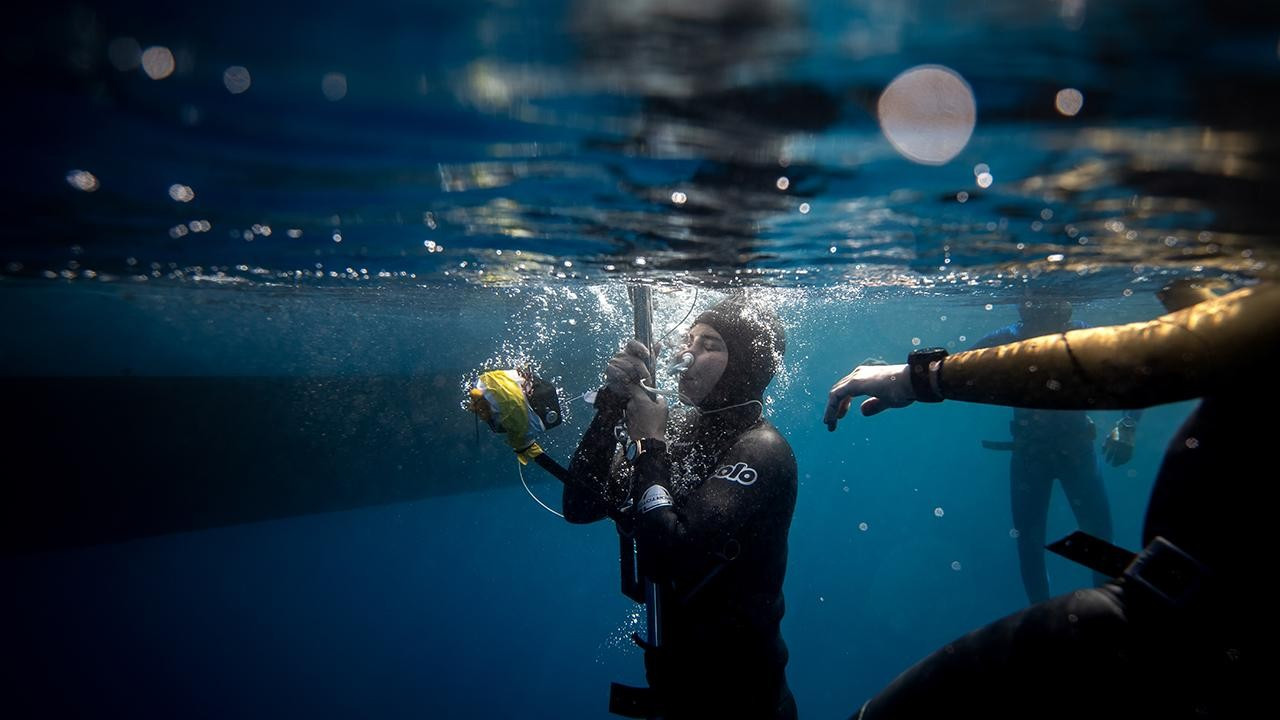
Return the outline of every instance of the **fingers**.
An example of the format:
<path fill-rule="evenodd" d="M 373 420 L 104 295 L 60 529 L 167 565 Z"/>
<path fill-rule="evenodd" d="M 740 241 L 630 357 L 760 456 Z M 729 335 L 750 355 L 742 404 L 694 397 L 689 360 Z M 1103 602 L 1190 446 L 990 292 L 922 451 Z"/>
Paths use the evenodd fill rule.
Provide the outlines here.
<path fill-rule="evenodd" d="M 650 356 L 648 348 L 642 343 L 632 338 L 624 347 L 623 352 L 638 358 L 643 362 L 647 362 Z"/>
<path fill-rule="evenodd" d="M 612 385 L 614 390 L 620 392 L 626 392 L 627 386 L 637 386 L 651 379 L 643 357 L 636 354 L 637 350 L 644 353 L 644 346 L 632 340 L 623 350 L 616 354 L 608 361 L 605 371 L 606 380 Z"/>
<path fill-rule="evenodd" d="M 627 358 L 620 359 L 616 357 L 609 361 L 606 374 L 611 374 L 616 380 L 626 383 L 638 383 L 648 379 L 648 373 L 643 364 Z"/>
<path fill-rule="evenodd" d="M 843 396 L 837 387 L 830 391 L 827 404 L 824 413 L 823 421 L 827 426 L 829 431 L 834 431 L 838 420 L 844 416 L 851 402 L 851 398 Z"/>
<path fill-rule="evenodd" d="M 852 398 L 858 394 L 854 378 L 857 368 L 844 377 L 833 386 L 829 392 L 827 404 L 824 413 L 823 421 L 827 426 L 829 431 L 835 431 L 838 420 L 843 418 L 851 405 Z"/>
<path fill-rule="evenodd" d="M 667 406 L 667 401 L 662 395 L 655 393 L 650 393 L 638 384 L 628 386 L 629 395 L 633 402 L 638 403 L 645 403 L 656 406 L 665 410 Z"/>
<path fill-rule="evenodd" d="M 861 403 L 860 408 L 863 416 L 870 417 L 891 407 L 878 397 L 870 397 Z"/>

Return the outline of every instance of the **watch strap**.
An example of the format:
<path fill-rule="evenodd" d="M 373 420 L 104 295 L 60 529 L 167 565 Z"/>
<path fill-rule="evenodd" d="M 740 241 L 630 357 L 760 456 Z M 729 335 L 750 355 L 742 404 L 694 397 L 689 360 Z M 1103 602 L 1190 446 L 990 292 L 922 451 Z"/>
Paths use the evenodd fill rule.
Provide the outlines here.
<path fill-rule="evenodd" d="M 940 402 L 944 399 L 935 386 L 935 374 L 934 363 L 938 363 L 948 356 L 948 352 L 942 348 L 929 348 L 912 351 L 908 356 L 908 372 L 916 401 L 935 403 Z"/>

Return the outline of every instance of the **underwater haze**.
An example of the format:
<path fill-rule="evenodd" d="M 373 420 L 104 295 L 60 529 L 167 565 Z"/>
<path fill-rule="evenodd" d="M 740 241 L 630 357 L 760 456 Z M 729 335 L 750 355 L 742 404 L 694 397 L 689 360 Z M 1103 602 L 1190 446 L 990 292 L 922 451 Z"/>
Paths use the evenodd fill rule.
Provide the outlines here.
<path fill-rule="evenodd" d="M 1009 456 L 981 444 L 1008 440 L 1011 409 L 958 403 L 918 404 L 871 418 L 848 417 L 833 434 L 820 421 L 830 385 L 868 357 L 899 363 L 918 346 L 962 350 L 1016 319 L 1027 294 L 1072 302 L 1075 318 L 1093 326 L 1149 319 L 1165 312 L 1153 293 L 1175 278 L 1200 277 L 1237 287 L 1275 276 L 1280 183 L 1280 9 L 1264 3 L 1047 0 L 985 2 L 803 0 L 256 3 L 229 3 L 53 2 L 15 12 L 0 35 L 7 98 L 0 246 L 0 369 L 5 497 L 0 519 L 5 717 L 275 717 L 606 718 L 610 681 L 642 685 L 643 610 L 619 592 L 618 543 L 611 523 L 573 527 L 537 505 L 559 509 L 560 484 L 513 453 L 460 404 L 479 371 L 528 365 L 558 387 L 566 422 L 539 438 L 550 455 L 566 462 L 593 413 L 580 396 L 600 385 L 604 363 L 634 331 L 629 288 L 653 288 L 655 329 L 677 339 L 697 312 L 736 291 L 775 305 L 787 330 L 786 362 L 766 394 L 766 414 L 794 447 L 800 476 L 784 593 L 789 682 L 803 718 L 846 717 L 912 662 L 967 631 L 1026 606 L 1009 506 Z M 1119 546 L 1137 549 L 1148 496 L 1166 444 L 1193 404 L 1148 409 L 1129 464 L 1101 467 Z M 1052 555 L 1047 562 L 1054 595 L 1089 585 L 1090 571 Z M 1050 540 L 1077 527 L 1058 490 L 1048 515 Z M 1101 438 L 1121 414 L 1091 412 Z"/>

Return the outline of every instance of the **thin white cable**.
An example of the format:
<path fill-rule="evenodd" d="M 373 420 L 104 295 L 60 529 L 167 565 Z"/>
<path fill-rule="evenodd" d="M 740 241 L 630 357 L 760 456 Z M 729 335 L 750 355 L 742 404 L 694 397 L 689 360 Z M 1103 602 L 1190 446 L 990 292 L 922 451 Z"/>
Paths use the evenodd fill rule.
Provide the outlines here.
<path fill-rule="evenodd" d="M 673 331 L 682 324 L 691 315 L 692 311 L 697 305 L 698 293 L 698 289 L 695 285 L 694 289 L 695 291 L 694 298 L 689 310 L 681 321 L 678 322 L 666 331 L 654 344 L 660 343 L 663 340 Z"/>
<path fill-rule="evenodd" d="M 753 404 L 760 405 L 761 415 L 763 412 L 763 404 L 757 400 L 751 400 L 736 404 L 710 410 L 702 410 L 689 401 L 688 397 L 684 395 L 677 390 L 671 391 L 654 388 L 647 385 L 641 380 L 640 384 L 643 389 L 651 393 L 665 395 L 671 397 L 676 397 L 683 402 L 691 407 L 694 411 L 703 416 Z"/>
<path fill-rule="evenodd" d="M 701 415 L 708 415 L 732 409 L 749 405 L 753 403 L 760 406 L 761 415 L 763 412 L 763 404 L 757 400 L 749 400 L 749 401 L 712 410 L 705 411 L 695 408 L 696 411 Z"/>
<path fill-rule="evenodd" d="M 517 466 L 521 481 L 528 494 L 542 507 L 549 512 L 563 519 L 564 515 L 554 510 L 541 501 L 532 491 L 525 480 L 523 473 L 522 465 L 517 458 Z"/>

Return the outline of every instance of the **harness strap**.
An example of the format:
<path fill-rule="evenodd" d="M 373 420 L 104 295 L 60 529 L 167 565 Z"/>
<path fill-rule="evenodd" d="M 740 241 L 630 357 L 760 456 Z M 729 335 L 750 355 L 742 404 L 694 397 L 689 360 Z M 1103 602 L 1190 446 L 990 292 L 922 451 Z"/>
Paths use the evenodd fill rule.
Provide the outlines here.
<path fill-rule="evenodd" d="M 1049 550 L 1107 576 L 1125 579 L 1130 587 L 1139 588 L 1151 597 L 1169 607 L 1179 609 L 1202 607 L 1211 599 L 1213 574 L 1210 569 L 1163 537 L 1158 535 L 1139 553 L 1133 553 L 1081 531 L 1077 531 L 1047 546 Z"/>

